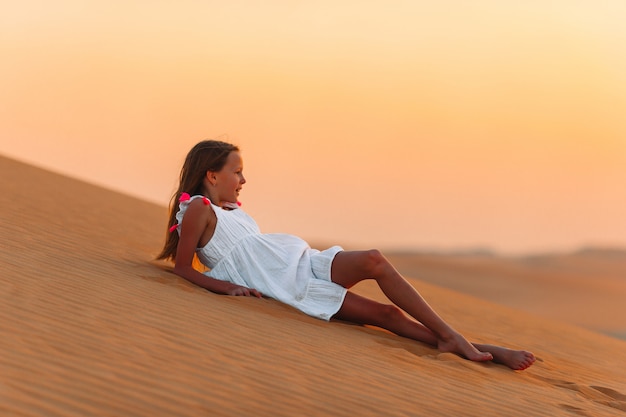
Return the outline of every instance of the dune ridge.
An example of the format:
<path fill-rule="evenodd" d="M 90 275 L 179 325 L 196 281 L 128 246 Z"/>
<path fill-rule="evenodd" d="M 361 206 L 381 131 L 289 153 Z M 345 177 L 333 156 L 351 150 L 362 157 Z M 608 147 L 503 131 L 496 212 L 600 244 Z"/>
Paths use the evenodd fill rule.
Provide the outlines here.
<path fill-rule="evenodd" d="M 626 343 L 579 327 L 499 305 L 418 280 L 412 280 L 432 305 L 449 321 L 471 339 L 533 350 L 540 360 L 525 372 L 516 372 L 499 365 L 473 363 L 376 329 L 335 322 L 327 323 L 306 316 L 273 300 L 219 296 L 202 290 L 169 273 L 153 259 L 163 240 L 166 208 L 0 157 L 1 263 L 0 342 L 0 416 L 289 416 L 293 415 L 444 416 L 624 416 L 626 412 L 626 379 L 622 373 L 626 358 Z M 354 291 L 384 300 L 375 286 L 365 282 Z"/>

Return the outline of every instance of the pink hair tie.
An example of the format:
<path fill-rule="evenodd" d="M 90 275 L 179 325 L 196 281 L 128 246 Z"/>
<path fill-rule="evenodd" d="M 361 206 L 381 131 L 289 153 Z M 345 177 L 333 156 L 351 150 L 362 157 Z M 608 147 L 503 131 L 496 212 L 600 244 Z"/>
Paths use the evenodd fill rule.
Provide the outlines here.
<path fill-rule="evenodd" d="M 241 207 L 242 203 L 239 201 L 238 200 L 236 204 L 240 207 Z"/>
<path fill-rule="evenodd" d="M 182 202 L 190 200 L 190 195 L 188 193 L 184 192 L 185 193 L 182 193 L 179 199 L 179 202 Z"/>
<path fill-rule="evenodd" d="M 179 225 L 177 224 L 175 224 L 169 228 L 169 232 L 172 233 L 176 230 L 177 230 L 177 229 Z"/>
<path fill-rule="evenodd" d="M 203 203 L 206 205 L 210 205 L 211 203 L 209 199 L 207 197 L 203 196 Z"/>

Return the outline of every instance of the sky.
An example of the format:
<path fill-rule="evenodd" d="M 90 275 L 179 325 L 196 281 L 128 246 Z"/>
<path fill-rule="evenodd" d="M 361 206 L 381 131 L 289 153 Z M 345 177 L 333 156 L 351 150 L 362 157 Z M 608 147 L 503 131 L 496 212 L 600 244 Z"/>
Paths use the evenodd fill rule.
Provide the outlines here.
<path fill-rule="evenodd" d="M 626 246 L 626 32 L 626 3 L 622 1 L 415 1 L 234 1 L 61 0 L 56 2 L 27 0 L 3 3 L 0 23 L 0 154 L 59 172 L 167 206 L 186 153 L 198 141 L 215 137 L 240 145 L 248 181 L 240 197 L 245 210 L 254 216 L 264 232 L 294 233 L 317 244 L 340 244 L 350 248 L 408 249 L 446 251 L 488 249 L 507 254 L 573 250 L 586 246 Z"/>

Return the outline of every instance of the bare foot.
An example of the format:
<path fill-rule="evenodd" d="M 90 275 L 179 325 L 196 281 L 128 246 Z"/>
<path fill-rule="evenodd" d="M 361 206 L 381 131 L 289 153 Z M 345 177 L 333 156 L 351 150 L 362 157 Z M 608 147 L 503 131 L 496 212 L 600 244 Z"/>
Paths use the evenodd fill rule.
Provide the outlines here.
<path fill-rule="evenodd" d="M 440 339 L 438 342 L 438 349 L 443 352 L 455 353 L 469 360 L 480 362 L 493 360 L 493 355 L 489 352 L 483 352 L 479 350 L 473 345 L 466 340 L 460 333 L 453 332 L 449 337 Z"/>
<path fill-rule="evenodd" d="M 523 370 L 531 366 L 536 360 L 535 356 L 530 352 L 522 350 L 515 350 L 499 346 L 479 344 L 474 344 L 475 347 L 483 351 L 490 352 L 493 356 L 494 362 L 505 365 L 514 370 Z"/>

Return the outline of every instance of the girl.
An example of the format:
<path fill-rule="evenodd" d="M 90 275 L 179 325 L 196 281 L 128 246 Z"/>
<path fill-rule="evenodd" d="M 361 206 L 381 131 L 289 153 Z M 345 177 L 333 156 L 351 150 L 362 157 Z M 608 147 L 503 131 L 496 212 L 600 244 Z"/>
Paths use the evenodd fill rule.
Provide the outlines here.
<path fill-rule="evenodd" d="M 473 361 L 495 361 L 516 370 L 526 369 L 536 360 L 531 352 L 490 345 L 472 344 L 445 322 L 377 250 L 359 251 L 344 251 L 338 245 L 323 251 L 312 249 L 301 239 L 287 234 L 261 234 L 257 225 L 239 206 L 238 197 L 244 183 L 242 159 L 238 147 L 221 141 L 207 140 L 197 144 L 188 154 L 181 171 L 179 187 L 172 199 L 166 244 L 157 259 L 170 259 L 175 262 L 174 273 L 212 292 L 238 296 L 268 296 L 290 305 L 309 315 L 326 320 L 332 318 L 381 327 L 401 336 L 407 337 L 436 347 L 443 352 L 451 352 Z M 346 290 L 364 279 L 373 279 L 393 304 L 387 305 L 366 298 Z M 202 273 L 193 267 L 194 253 L 210 272 Z"/>

